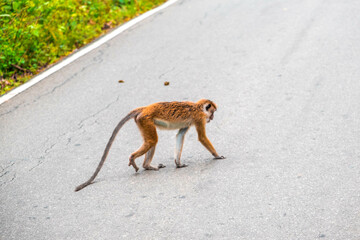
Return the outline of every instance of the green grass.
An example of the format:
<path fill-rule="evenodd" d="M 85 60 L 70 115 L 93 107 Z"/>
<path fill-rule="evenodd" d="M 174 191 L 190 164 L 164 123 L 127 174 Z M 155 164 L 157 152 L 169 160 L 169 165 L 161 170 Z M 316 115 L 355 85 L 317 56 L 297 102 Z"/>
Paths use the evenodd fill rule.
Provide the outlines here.
<path fill-rule="evenodd" d="M 95 38 L 106 32 L 107 30 L 127 21 L 165 2 L 167 0 L 58 0 L 54 1 L 40 0 L 0 0 L 0 96 L 31 78 L 31 77 L 63 57 L 71 53 L 76 49 L 90 42 Z"/>

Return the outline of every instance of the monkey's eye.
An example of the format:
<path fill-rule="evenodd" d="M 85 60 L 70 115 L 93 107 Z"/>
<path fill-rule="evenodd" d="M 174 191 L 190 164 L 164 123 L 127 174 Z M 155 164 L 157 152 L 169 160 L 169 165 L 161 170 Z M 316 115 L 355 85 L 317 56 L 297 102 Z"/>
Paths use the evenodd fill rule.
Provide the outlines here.
<path fill-rule="evenodd" d="M 208 104 L 206 107 L 206 111 L 208 111 L 211 106 L 211 104 Z"/>

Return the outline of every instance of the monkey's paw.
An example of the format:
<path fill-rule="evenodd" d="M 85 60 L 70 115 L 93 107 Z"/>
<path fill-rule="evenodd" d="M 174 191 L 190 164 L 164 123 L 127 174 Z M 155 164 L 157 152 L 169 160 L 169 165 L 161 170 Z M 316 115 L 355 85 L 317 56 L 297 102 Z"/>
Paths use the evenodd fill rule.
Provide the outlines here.
<path fill-rule="evenodd" d="M 178 165 L 177 163 L 176 167 L 179 168 L 187 167 L 189 165 L 185 164 L 180 164 Z"/>
<path fill-rule="evenodd" d="M 214 158 L 214 160 L 225 159 L 225 157 L 223 156 L 218 156 Z"/>

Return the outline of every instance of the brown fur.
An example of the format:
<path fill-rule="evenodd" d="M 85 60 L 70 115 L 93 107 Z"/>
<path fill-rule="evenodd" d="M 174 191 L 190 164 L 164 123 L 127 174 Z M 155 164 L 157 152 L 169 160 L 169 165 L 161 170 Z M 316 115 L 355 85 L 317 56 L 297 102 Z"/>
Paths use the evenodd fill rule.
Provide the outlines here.
<path fill-rule="evenodd" d="M 146 107 L 142 107 L 135 109 L 122 119 L 114 130 L 112 135 L 105 149 L 101 160 L 96 170 L 90 179 L 76 188 L 75 191 L 78 191 L 92 183 L 103 165 L 113 142 L 118 132 L 125 123 L 132 118 L 134 118 L 144 140 L 143 144 L 138 150 L 131 154 L 128 165 L 134 167 L 136 172 L 139 170 L 134 160 L 146 153 L 143 167 L 147 170 L 157 170 L 165 166 L 161 164 L 158 167 L 150 166 L 158 139 L 156 127 L 163 129 L 179 129 L 179 132 L 177 136 L 177 141 L 175 157 L 175 162 L 177 167 L 186 167 L 187 165 L 180 163 L 180 159 L 184 138 L 188 128 L 194 125 L 197 131 L 199 140 L 205 147 L 217 160 L 225 157 L 218 155 L 215 149 L 209 140 L 206 135 L 205 127 L 206 123 L 213 119 L 214 113 L 217 109 L 216 104 L 209 100 L 202 99 L 195 103 L 191 102 L 160 102 L 152 104 Z"/>

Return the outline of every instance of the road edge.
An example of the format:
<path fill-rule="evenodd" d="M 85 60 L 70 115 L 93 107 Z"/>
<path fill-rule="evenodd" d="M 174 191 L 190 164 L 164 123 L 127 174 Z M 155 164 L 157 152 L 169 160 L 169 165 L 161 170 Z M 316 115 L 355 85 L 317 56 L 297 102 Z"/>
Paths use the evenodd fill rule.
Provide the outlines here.
<path fill-rule="evenodd" d="M 99 38 L 67 57 L 48 69 L 40 73 L 30 80 L 7 93 L 0 97 L 0 105 L 6 102 L 17 95 L 31 87 L 37 83 L 43 80 L 47 77 L 61 69 L 79 58 L 85 55 L 91 51 L 97 48 L 123 32 L 128 29 L 140 22 L 160 11 L 168 7 L 179 0 L 168 0 L 168 1 L 157 7 L 144 13 L 137 17 L 123 24 L 116 28 L 112 31 Z"/>

